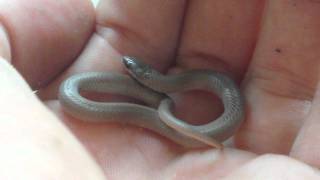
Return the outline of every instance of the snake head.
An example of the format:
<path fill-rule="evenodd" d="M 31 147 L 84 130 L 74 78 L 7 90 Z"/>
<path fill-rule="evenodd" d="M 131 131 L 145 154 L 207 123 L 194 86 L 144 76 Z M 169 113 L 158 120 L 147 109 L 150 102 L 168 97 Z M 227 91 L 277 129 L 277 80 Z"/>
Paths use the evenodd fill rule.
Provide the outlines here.
<path fill-rule="evenodd" d="M 136 58 L 127 56 L 124 56 L 122 59 L 122 61 L 125 66 L 127 70 L 130 74 L 131 75 L 138 80 L 142 79 L 146 79 L 150 78 L 151 75 L 153 71 L 153 69 L 148 65 Z"/>

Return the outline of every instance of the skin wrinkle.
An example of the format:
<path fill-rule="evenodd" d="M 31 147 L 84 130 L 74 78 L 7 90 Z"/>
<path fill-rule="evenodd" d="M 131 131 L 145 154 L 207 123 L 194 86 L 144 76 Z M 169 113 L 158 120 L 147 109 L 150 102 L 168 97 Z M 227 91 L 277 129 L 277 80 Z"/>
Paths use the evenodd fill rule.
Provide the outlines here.
<path fill-rule="evenodd" d="M 259 3 L 251 0 L 252 4 L 248 3 L 248 5 L 238 6 L 238 2 L 229 1 L 225 2 L 215 2 L 207 1 L 201 2 L 193 1 L 189 4 L 193 5 L 192 10 L 186 18 L 187 21 L 191 23 L 186 23 L 184 31 L 184 40 L 179 53 L 183 53 L 192 51 L 204 53 L 218 57 L 228 65 L 231 69 L 236 71 L 231 73 L 238 75 L 244 73 L 247 67 L 245 62 L 249 63 L 254 49 L 258 31 L 255 26 L 261 16 L 259 11 L 258 15 L 254 13 L 259 9 L 262 8 L 263 3 Z M 215 21 L 215 23 L 209 24 L 207 25 L 206 21 Z M 236 48 L 231 48 L 237 44 L 241 44 L 241 46 Z M 215 13 L 208 8 L 214 6 Z M 222 8 L 224 4 L 228 4 L 227 8 Z M 251 16 L 250 14 L 254 14 L 256 16 Z M 211 5 L 212 6 L 206 6 L 206 4 Z M 239 20 L 240 16 L 243 19 Z M 239 30 L 234 31 L 235 28 Z M 222 26 L 218 24 L 224 24 Z M 247 29 L 243 27 L 248 27 Z"/>
<path fill-rule="evenodd" d="M 232 171 L 238 168 L 237 164 L 241 165 L 245 164 L 255 157 L 255 155 L 251 153 L 247 152 L 236 151 L 232 149 L 226 148 L 223 152 L 215 150 L 190 152 L 186 154 L 180 156 L 171 161 L 170 165 L 164 170 L 160 179 L 219 179 L 228 175 L 229 173 L 223 171 L 223 167 L 228 167 Z M 248 158 L 237 158 L 236 155 L 238 153 L 245 153 L 242 155 Z M 236 158 L 236 163 L 231 163 L 232 159 L 233 159 Z M 230 152 L 236 153 L 234 154 Z M 200 170 L 204 169 L 204 171 Z"/>
<path fill-rule="evenodd" d="M 294 99 L 302 101 L 309 100 L 309 101 L 313 99 L 315 88 L 302 79 L 298 78 L 294 78 L 298 76 L 294 76 L 286 75 L 286 73 L 282 73 L 277 76 L 276 74 L 280 71 L 269 70 L 267 69 L 260 69 L 260 71 L 253 71 L 248 75 L 247 76 L 247 82 L 249 78 L 250 79 L 251 83 L 254 83 L 256 87 L 260 89 L 264 92 L 272 96 L 279 97 L 287 99 Z M 275 83 L 276 81 L 276 84 L 272 84 Z M 278 88 L 273 88 L 276 87 Z"/>
<path fill-rule="evenodd" d="M 118 25 L 113 24 L 108 27 L 102 27 L 98 26 L 96 34 L 102 38 L 107 43 L 120 54 L 125 55 L 130 54 L 131 56 L 142 57 L 149 57 L 149 59 L 153 59 L 153 61 L 150 61 L 151 65 L 157 69 L 161 72 L 165 71 L 169 65 L 157 63 L 157 59 L 160 60 L 156 57 L 154 58 L 150 58 L 150 56 L 153 56 L 148 52 L 151 51 L 149 50 L 154 51 L 158 48 L 151 42 L 147 42 L 148 40 L 145 36 L 145 38 L 137 33 L 133 32 L 133 31 L 119 25 Z M 134 51 L 130 50 L 129 52 L 128 48 L 124 48 L 119 42 L 120 41 L 132 42 L 125 45 L 126 47 L 130 47 L 129 49 L 134 49 Z M 135 53 L 135 52 L 139 52 L 140 53 Z M 117 37 L 119 38 L 115 38 L 115 36 Z M 140 42 L 142 43 L 137 43 Z M 145 55 L 140 55 L 143 54 Z"/>
<path fill-rule="evenodd" d="M 145 165 L 151 167 L 149 166 L 153 163 L 149 163 L 151 162 L 147 155 L 143 155 L 145 154 L 141 148 L 137 141 L 133 140 L 136 138 L 137 134 L 135 132 L 134 133 L 130 127 L 130 129 L 127 127 L 123 127 L 122 129 L 122 133 L 124 131 L 125 135 L 126 133 L 128 137 L 131 137 L 128 140 L 128 144 L 130 144 L 134 146 L 134 148 L 135 146 L 140 155 L 139 156 L 143 158 L 145 161 L 143 162 L 147 164 L 148 165 Z M 129 134 L 130 132 L 130 136 Z"/>
<path fill-rule="evenodd" d="M 194 69 L 212 69 L 219 72 L 225 73 L 230 76 L 233 77 L 238 77 L 232 79 L 242 79 L 242 77 L 238 74 L 234 74 L 235 70 L 235 67 L 231 67 L 231 65 L 230 65 L 223 60 L 216 56 L 208 53 L 197 51 L 186 51 L 186 53 L 182 53 L 178 55 L 177 60 L 178 61 L 177 68 L 188 70 L 191 66 Z"/>
<path fill-rule="evenodd" d="M 96 34 L 102 38 L 107 43 L 120 54 L 125 55 L 130 54 L 131 56 L 142 57 L 149 57 L 149 60 L 151 55 L 152 54 L 148 54 L 151 48 L 151 52 L 156 50 L 158 48 L 156 44 L 152 43 L 152 41 L 137 32 L 135 32 L 131 29 L 126 28 L 126 27 L 119 24 L 108 22 L 108 23 L 102 26 L 102 23 L 101 25 L 97 25 L 97 29 Z M 166 63 L 162 64 L 157 63 L 157 57 L 156 57 L 152 59 L 154 60 L 153 61 L 149 61 L 151 66 L 155 67 L 155 68 L 161 72 L 163 72 L 168 68 L 169 64 L 166 65 Z M 119 42 L 118 44 L 119 41 L 132 42 L 127 44 L 126 46 L 132 47 L 130 48 L 135 50 L 133 51 L 128 52 L 127 48 L 123 48 Z M 135 52 L 140 52 L 136 54 Z M 126 74 L 126 71 L 122 71 L 125 72 Z M 114 38 L 117 37 L 119 38 Z M 140 42 L 142 43 L 137 43 Z M 143 54 L 145 55 L 140 55 Z"/>
<path fill-rule="evenodd" d="M 293 100 L 290 98 L 281 98 L 282 101 L 278 102 L 276 110 L 272 105 L 267 105 L 280 97 L 271 96 L 266 100 L 260 102 L 262 100 L 257 99 L 258 103 L 259 101 L 263 106 L 258 109 L 254 107 L 247 115 L 249 120 L 258 115 L 256 114 L 262 114 L 267 117 L 267 121 L 262 121 L 259 119 L 253 122 L 254 124 L 254 128 L 248 123 L 244 123 L 242 127 L 240 132 L 242 136 L 245 136 L 250 139 L 257 134 L 268 134 L 268 136 L 262 136 L 258 138 L 260 142 L 268 141 L 274 139 L 274 144 L 280 144 L 277 146 L 284 147 L 291 147 L 291 142 L 293 142 L 295 138 L 297 133 L 303 124 L 303 121 L 299 120 L 306 117 L 309 111 L 311 106 L 310 102 L 306 101 L 298 100 Z M 241 148 L 250 149 L 252 144 L 253 146 L 256 142 L 254 141 L 248 141 L 247 144 L 238 144 Z M 273 129 L 271 134 L 268 127 L 272 127 L 269 122 L 271 120 L 276 120 L 277 124 L 276 128 Z M 258 89 L 254 89 L 260 94 L 266 92 L 262 90 Z M 264 115 L 264 109 L 269 109 L 268 113 Z M 280 152 L 284 154 L 290 150 L 281 150 L 284 152 Z M 290 121 L 290 125 L 288 125 L 287 118 Z M 247 134 L 242 134 L 243 132 L 247 132 Z M 287 131 L 284 135 L 283 131 Z M 259 149 L 255 151 L 259 153 Z M 256 97 L 256 94 L 251 96 Z M 260 104 L 255 106 L 261 106 Z M 269 152 L 273 150 L 268 150 Z M 278 151 L 274 152 L 279 153 Z"/>
<path fill-rule="evenodd" d="M 152 64 L 155 68 L 163 72 L 168 69 L 174 54 L 174 50 L 176 46 L 178 35 L 178 30 L 182 17 L 182 12 L 185 1 L 173 1 L 161 2 L 163 1 L 155 2 L 150 1 L 148 2 L 142 3 L 140 9 L 134 6 L 141 1 L 132 1 L 128 2 L 123 0 L 119 1 L 109 0 L 104 3 L 102 2 L 98 10 L 105 6 L 107 11 L 98 12 L 98 23 L 101 25 L 113 26 L 115 24 L 114 28 L 121 27 L 119 30 L 128 28 L 128 32 L 133 31 L 140 35 L 134 37 L 130 37 L 130 39 L 138 39 L 134 41 L 127 41 L 117 34 L 114 37 L 108 38 L 114 48 L 119 51 L 121 55 L 126 55 L 135 56 L 144 59 L 148 59 L 148 63 Z M 156 12 L 167 12 L 161 16 Z M 174 6 L 179 8 L 173 11 L 170 11 Z M 141 8 L 143 8 L 143 14 L 141 14 Z M 148 4 L 152 5 L 152 7 L 148 7 Z M 126 33 L 127 37 L 130 34 L 130 33 Z M 148 16 L 142 15 L 144 14 L 148 14 Z M 116 33 L 118 29 L 114 29 Z M 123 14 L 119 12 L 126 12 Z M 143 27 L 149 27 L 147 28 L 141 28 Z"/>
<path fill-rule="evenodd" d="M 138 52 L 147 52 L 145 51 L 145 47 L 149 47 L 151 44 L 147 42 L 147 38 L 143 38 L 145 37 L 139 33 L 124 27 L 119 24 L 109 22 L 106 24 L 98 24 L 96 33 L 102 37 L 108 43 L 115 49 L 119 50 L 118 52 L 121 54 L 125 53 L 121 51 L 121 49 L 118 44 L 114 40 L 109 38 L 114 38 L 114 36 L 116 36 L 123 41 L 131 42 L 135 42 L 136 44 L 135 45 L 139 42 L 144 42 L 139 44 L 139 46 L 135 46 Z M 113 33 L 113 36 L 109 35 Z"/>
<path fill-rule="evenodd" d="M 318 0 L 304 0 L 311 3 L 316 3 L 316 4 L 320 3 L 320 1 Z M 299 3 L 299 0 L 295 0 L 293 1 L 298 1 Z"/>

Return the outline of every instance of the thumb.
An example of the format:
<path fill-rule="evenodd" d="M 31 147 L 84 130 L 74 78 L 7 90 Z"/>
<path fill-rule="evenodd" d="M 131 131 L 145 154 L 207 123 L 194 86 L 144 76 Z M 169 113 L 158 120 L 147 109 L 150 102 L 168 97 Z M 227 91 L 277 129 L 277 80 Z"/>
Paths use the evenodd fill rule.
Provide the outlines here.
<path fill-rule="evenodd" d="M 104 179 L 102 172 L 78 141 L 74 137 L 51 112 L 49 112 L 41 102 L 37 98 L 26 83 L 13 67 L 8 62 L 1 58 L 0 61 L 0 126 L 0 179 L 28 179 L 61 179 L 62 176 L 65 179 Z M 1 53 L 5 52 L 5 49 L 1 49 Z"/>

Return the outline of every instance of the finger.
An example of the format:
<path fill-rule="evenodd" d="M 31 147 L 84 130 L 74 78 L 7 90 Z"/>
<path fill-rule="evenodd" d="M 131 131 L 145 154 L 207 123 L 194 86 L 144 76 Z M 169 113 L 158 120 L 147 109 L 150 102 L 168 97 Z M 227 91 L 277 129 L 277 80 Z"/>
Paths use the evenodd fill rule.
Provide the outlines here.
<path fill-rule="evenodd" d="M 258 26 L 263 3 L 261 1 L 253 0 L 247 3 L 232 1 L 215 1 L 205 0 L 203 1 L 189 1 L 188 8 L 182 33 L 180 49 L 178 53 L 176 69 L 172 71 L 200 68 L 198 69 L 210 69 L 226 73 L 239 82 L 240 82 L 245 71 L 248 63 L 253 51 L 258 31 Z M 221 106 L 217 105 L 218 100 L 213 96 L 202 93 L 195 93 L 191 92 L 184 95 L 176 97 L 177 107 L 177 115 L 182 119 L 195 122 L 200 124 L 199 120 L 210 120 L 222 112 Z"/>
<path fill-rule="evenodd" d="M 153 65 L 158 69 L 162 70 L 168 66 L 173 57 L 178 41 L 183 15 L 185 8 L 185 0 L 171 1 L 152 1 L 140 0 L 136 1 L 118 0 L 104 0 L 99 4 L 97 14 L 97 22 L 98 24 L 97 33 L 103 38 L 115 49 L 121 54 L 127 54 L 131 56 L 137 56 L 147 61 Z"/>
<path fill-rule="evenodd" d="M 4 60 L 0 58 L 0 82 L 1 86 L 0 91 L 0 142 L 1 146 L 0 151 L 0 179 L 61 179 L 62 176 L 65 179 L 104 179 L 102 172 L 86 151 L 56 117 L 45 108 L 32 92 L 30 88 L 27 84 L 14 69 L 13 67 Z"/>
<path fill-rule="evenodd" d="M 189 180 L 198 179 L 220 179 L 226 176 L 231 172 L 237 169 L 242 167 L 243 165 L 256 157 L 257 156 L 252 153 L 225 148 L 224 151 L 218 151 L 214 150 L 205 152 L 195 152 L 187 154 L 173 161 L 167 167 L 163 173 L 161 173 L 162 177 L 158 179 L 191 179 Z"/>
<path fill-rule="evenodd" d="M 72 66 L 61 76 L 44 91 L 42 93 L 43 99 L 55 98 L 58 87 L 63 79 L 75 73 L 90 71 L 124 71 L 121 61 L 121 55 L 135 56 L 147 62 L 160 71 L 165 71 L 172 62 L 179 36 L 181 22 L 182 22 L 185 0 L 174 1 L 140 0 L 133 1 L 121 0 L 101 0 L 97 8 L 97 23 L 96 32 L 92 37 L 83 52 Z"/>
<path fill-rule="evenodd" d="M 284 153 L 288 153 L 290 149 L 298 130 L 310 107 L 310 102 L 313 97 L 317 80 L 317 74 L 319 74 L 320 56 L 319 50 L 320 44 L 320 38 L 315 38 L 320 36 L 318 16 L 320 15 L 320 7 L 313 1 L 272 0 L 267 3 L 258 43 L 256 49 L 251 66 L 246 78 L 245 91 L 249 108 L 248 119 L 241 130 L 236 143 L 242 148 L 249 149 L 255 152 L 262 153 L 269 152 Z"/>
<path fill-rule="evenodd" d="M 239 168 L 223 179 L 224 180 L 236 180 L 240 179 L 253 180 L 260 179 L 258 180 L 281 179 L 286 179 L 297 180 L 302 179 L 315 180 L 320 178 L 320 172 L 317 170 L 305 164 L 295 160 L 286 156 L 274 155 L 263 155 L 247 163 L 243 166 Z"/>
<path fill-rule="evenodd" d="M 75 59 L 91 34 L 93 28 L 94 20 L 93 8 L 89 0 L 67 0 L 62 1 L 42 0 L 33 0 L 29 1 L 17 0 L 10 1 L 0 1 L 0 9 L 1 22 L 4 26 L 10 37 L 12 56 L 12 63 L 26 79 L 33 89 L 37 89 L 42 87 L 49 82 L 69 64 Z"/>
<path fill-rule="evenodd" d="M 319 111 L 320 105 L 320 88 L 319 83 L 317 92 L 314 100 L 312 104 L 312 107 L 310 112 L 306 118 L 302 128 L 301 128 L 292 148 L 290 154 L 291 156 L 303 161 L 316 167 L 320 167 L 320 159 L 319 155 L 320 145 L 319 141 L 320 139 L 319 127 L 320 129 L 319 119 L 320 115 Z"/>

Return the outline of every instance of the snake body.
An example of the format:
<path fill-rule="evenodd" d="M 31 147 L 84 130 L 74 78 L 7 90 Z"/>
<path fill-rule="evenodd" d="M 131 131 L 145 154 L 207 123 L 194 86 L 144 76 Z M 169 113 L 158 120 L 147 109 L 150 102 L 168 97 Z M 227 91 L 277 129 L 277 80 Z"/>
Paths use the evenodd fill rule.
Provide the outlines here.
<path fill-rule="evenodd" d="M 125 56 L 122 61 L 131 76 L 116 73 L 104 72 L 94 72 L 82 73 L 71 76 L 62 83 L 59 90 L 59 99 L 64 111 L 77 118 L 85 121 L 104 122 L 113 122 L 133 125 L 149 129 L 185 147 L 192 148 L 204 147 L 210 145 L 218 148 L 222 148 L 221 142 L 232 136 L 238 128 L 243 120 L 244 112 L 243 98 L 236 84 L 229 78 L 223 74 L 208 70 L 193 70 L 174 75 L 163 75 L 158 72 L 148 65 L 137 59 Z M 191 90 L 195 89 L 200 89 L 212 92 L 218 95 L 222 100 L 224 107 L 224 111 L 220 117 L 210 123 L 202 125 L 191 125 L 177 118 L 171 113 L 175 102 L 166 94 Z M 81 91 L 90 91 L 104 93 L 113 93 L 128 96 L 142 101 L 147 105 L 119 102 L 97 102 L 86 98 L 81 95 Z"/>

